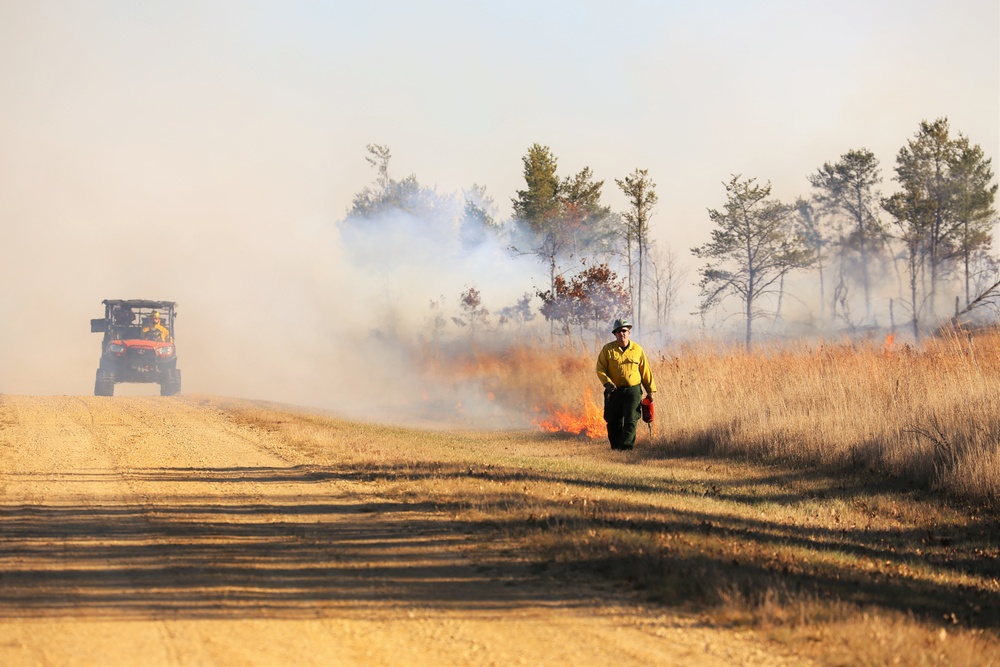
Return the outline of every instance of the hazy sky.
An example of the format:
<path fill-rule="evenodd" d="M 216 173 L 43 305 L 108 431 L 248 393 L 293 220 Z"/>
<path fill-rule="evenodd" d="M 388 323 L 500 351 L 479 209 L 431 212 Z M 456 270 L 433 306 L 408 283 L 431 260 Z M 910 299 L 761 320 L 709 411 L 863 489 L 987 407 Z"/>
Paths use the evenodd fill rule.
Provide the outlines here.
<path fill-rule="evenodd" d="M 443 194 L 482 184 L 508 217 L 511 197 L 523 186 L 521 157 L 535 141 L 552 148 L 564 176 L 588 166 L 605 182 L 604 200 L 620 211 L 625 204 L 613 182 L 638 167 L 648 169 L 661 198 L 653 220 L 654 236 L 695 266 L 688 249 L 709 239 L 708 209 L 722 206 L 722 181 L 736 173 L 770 182 L 784 200 L 808 194 L 807 175 L 852 148 L 870 148 L 881 162 L 886 191 L 891 191 L 895 154 L 922 121 L 945 116 L 997 163 L 1000 145 L 1000 4 L 995 0 L 616 2 L 447 2 L 45 1 L 0 0 L 0 338 L 0 392 L 89 392 L 99 346 L 85 320 L 99 316 L 103 297 L 164 298 L 179 300 L 192 362 L 186 387 L 236 392 L 245 380 L 232 370 L 250 351 L 216 344 L 219 335 L 280 334 L 275 312 L 313 312 L 295 325 L 317 334 L 302 346 L 328 340 L 313 316 L 356 327 L 358 301 L 317 308 L 332 291 L 344 296 L 345 264 L 336 262 L 336 235 L 328 230 L 373 175 L 364 159 L 366 143 L 388 144 L 396 178 L 411 174 Z M 362 277 L 386 290 L 408 289 L 374 266 Z M 270 363 L 292 376 L 305 360 L 288 358 Z M 488 293 L 489 276 L 473 275 Z M 468 279 L 455 274 L 455 295 Z"/>

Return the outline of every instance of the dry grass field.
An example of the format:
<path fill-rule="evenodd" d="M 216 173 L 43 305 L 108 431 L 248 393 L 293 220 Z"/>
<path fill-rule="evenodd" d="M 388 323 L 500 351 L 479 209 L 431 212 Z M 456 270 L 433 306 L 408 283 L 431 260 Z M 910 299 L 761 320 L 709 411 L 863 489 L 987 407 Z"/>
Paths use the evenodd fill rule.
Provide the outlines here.
<path fill-rule="evenodd" d="M 352 447 L 339 447 L 335 461 L 378 483 L 385 496 L 427 503 L 491 534 L 514 556 L 553 576 L 589 576 L 636 591 L 650 601 L 702 614 L 706 624 L 749 628 L 799 654 L 828 665 L 1000 665 L 1000 525 L 998 521 L 998 409 L 1000 405 L 1000 336 L 994 333 L 971 337 L 951 334 L 916 349 L 891 343 L 824 345 L 752 352 L 690 347 L 656 358 L 657 420 L 651 434 L 643 428 L 636 452 L 611 452 L 593 422 L 596 389 L 589 354 L 556 354 L 529 347 L 469 357 L 451 380 L 465 384 L 477 377 L 489 397 L 510 409 L 528 412 L 555 433 L 535 431 L 424 431 L 355 424 L 251 404 L 228 404 L 223 409 L 240 425 L 270 430 L 276 438 L 317 461 L 330 460 L 329 443 L 351 432 Z"/>
<path fill-rule="evenodd" d="M 874 473 L 920 489 L 931 490 L 975 503 L 997 504 L 1000 495 L 1000 331 L 976 336 L 950 331 L 916 348 L 887 339 L 874 342 L 816 343 L 747 352 L 742 346 L 691 345 L 654 356 L 653 364 L 658 390 L 656 429 L 644 452 L 650 456 L 707 455 L 759 462 L 779 462 Z M 477 376 L 495 399 L 519 410 L 538 413 L 537 421 L 569 433 L 584 432 L 598 439 L 605 437 L 596 401 L 600 395 L 589 354 L 556 355 L 536 348 L 520 348 L 497 355 L 481 355 L 470 360 L 463 373 Z"/>

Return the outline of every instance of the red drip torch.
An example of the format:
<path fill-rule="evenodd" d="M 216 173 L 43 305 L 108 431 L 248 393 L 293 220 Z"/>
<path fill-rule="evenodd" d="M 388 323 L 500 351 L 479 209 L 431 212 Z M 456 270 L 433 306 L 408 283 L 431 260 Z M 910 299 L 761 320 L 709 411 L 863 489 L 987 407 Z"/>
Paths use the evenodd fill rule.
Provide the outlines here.
<path fill-rule="evenodd" d="M 652 423 L 654 420 L 654 415 L 655 413 L 653 399 L 648 395 L 640 402 L 641 416 L 642 420 L 647 424 L 650 436 L 652 436 Z"/>
<path fill-rule="evenodd" d="M 643 421 L 650 424 L 654 421 L 654 405 L 651 397 L 648 396 L 641 401 L 641 416 Z"/>

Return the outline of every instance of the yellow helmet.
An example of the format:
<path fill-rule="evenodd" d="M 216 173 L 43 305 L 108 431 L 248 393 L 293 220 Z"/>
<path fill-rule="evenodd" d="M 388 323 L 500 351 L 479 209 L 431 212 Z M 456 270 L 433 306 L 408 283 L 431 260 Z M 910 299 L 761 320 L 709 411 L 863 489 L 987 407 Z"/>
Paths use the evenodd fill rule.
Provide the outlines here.
<path fill-rule="evenodd" d="M 150 316 L 151 319 L 161 319 L 161 316 L 159 311 L 157 310 L 153 310 Z"/>

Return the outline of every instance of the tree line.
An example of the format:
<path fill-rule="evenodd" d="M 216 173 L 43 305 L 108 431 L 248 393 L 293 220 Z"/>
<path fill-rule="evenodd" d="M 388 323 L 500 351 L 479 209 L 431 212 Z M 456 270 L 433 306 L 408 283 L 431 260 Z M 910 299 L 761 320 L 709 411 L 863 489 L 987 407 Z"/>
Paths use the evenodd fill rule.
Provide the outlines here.
<path fill-rule="evenodd" d="M 993 230 L 997 223 L 994 205 L 997 190 L 990 159 L 964 135 L 952 133 L 946 118 L 921 122 L 918 131 L 897 153 L 894 179 L 899 191 L 884 197 L 879 190 L 882 180 L 879 163 L 870 149 L 849 149 L 837 161 L 825 163 L 808 178 L 813 193 L 789 205 L 772 198 L 770 184 L 760 185 L 752 178 L 733 177 L 727 184 L 724 209 L 708 211 L 714 225 L 711 241 L 692 250 L 695 256 L 707 260 L 700 272 L 701 313 L 717 307 L 729 297 L 742 304 L 746 345 L 752 345 L 755 321 L 780 314 L 785 278 L 792 270 L 815 269 L 820 283 L 820 319 L 836 322 L 851 333 L 874 324 L 873 297 L 876 288 L 896 280 L 898 298 L 889 299 L 889 324 L 896 325 L 895 305 L 899 304 L 899 322 L 907 321 L 918 340 L 924 327 L 940 323 L 940 298 L 946 285 L 958 283 L 962 289 L 954 311 L 955 320 L 979 306 L 997 303 L 998 263 L 991 250 Z"/>
<path fill-rule="evenodd" d="M 895 157 L 895 193 L 883 197 L 880 163 L 868 148 L 851 149 L 808 176 L 811 192 L 791 203 L 773 198 L 770 183 L 736 174 L 725 181 L 723 206 L 707 209 L 711 240 L 690 250 L 703 264 L 698 268 L 700 301 L 696 314 L 735 310 L 742 319 L 745 344 L 753 344 L 756 322 L 779 319 L 789 288 L 788 277 L 794 272 L 814 272 L 819 285 L 819 321 L 852 332 L 876 325 L 878 316 L 886 317 L 884 302 L 876 309 L 876 296 L 890 292 L 888 319 L 907 323 L 915 336 L 939 322 L 945 286 L 961 285 L 953 317 L 966 316 L 985 305 L 995 305 L 1000 285 L 1000 264 L 991 251 L 997 187 L 989 157 L 965 135 L 952 132 L 946 118 L 923 122 Z M 499 222 L 494 201 L 478 183 L 461 193 L 461 206 L 445 206 L 449 198 L 421 185 L 413 175 L 397 181 L 389 175 L 390 148 L 376 144 L 367 146 L 367 160 L 377 173 L 373 183 L 355 195 L 343 225 L 366 226 L 390 211 L 402 211 L 422 219 L 448 217 L 463 247 L 472 247 L 490 238 L 503 242 L 511 254 L 533 258 L 545 269 L 549 284 L 496 313 L 499 323 L 533 319 L 531 300 L 540 300 L 537 311 L 548 322 L 552 336 L 603 337 L 609 321 L 624 314 L 649 333 L 668 330 L 685 274 L 671 248 L 652 239 L 650 222 L 657 210 L 656 185 L 645 168 L 614 179 L 628 206 L 616 212 L 602 202 L 604 184 L 587 165 L 569 177 L 558 174 L 558 160 L 549 147 L 535 143 L 521 159 L 525 186 L 512 196 L 512 219 Z M 468 287 L 460 298 L 464 315 L 454 323 L 484 327 L 488 311 L 481 307 L 478 290 Z"/>
<path fill-rule="evenodd" d="M 494 313 L 498 325 L 530 322 L 537 312 L 550 324 L 551 335 L 571 339 L 604 338 L 609 321 L 624 316 L 634 317 L 636 327 L 643 326 L 643 305 L 653 312 L 646 318 L 650 328 L 667 330 L 683 273 L 670 249 L 661 250 L 651 238 L 650 221 L 657 199 L 655 185 L 646 170 L 638 169 L 616 181 L 631 205 L 625 212 L 615 212 L 601 201 L 605 181 L 597 180 L 589 166 L 567 177 L 558 174 L 558 160 L 549 147 L 534 143 L 522 159 L 525 186 L 511 198 L 513 214 L 511 220 L 498 221 L 496 204 L 483 186 L 475 184 L 461 193 L 460 206 L 455 206 L 452 198 L 420 184 L 413 174 L 398 180 L 390 174 L 391 150 L 385 145 L 369 144 L 366 159 L 376 174 L 374 180 L 355 195 L 342 226 L 350 233 L 376 228 L 399 212 L 428 223 L 434 230 L 453 229 L 461 246 L 469 250 L 491 238 L 503 244 L 512 255 L 534 258 L 545 271 L 549 283 Z M 459 297 L 460 314 L 450 320 L 471 335 L 483 328 L 490 313 L 483 307 L 477 287 L 468 285 Z M 432 330 L 438 335 L 448 320 L 442 313 L 442 301 L 432 301 Z"/>

